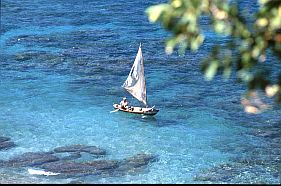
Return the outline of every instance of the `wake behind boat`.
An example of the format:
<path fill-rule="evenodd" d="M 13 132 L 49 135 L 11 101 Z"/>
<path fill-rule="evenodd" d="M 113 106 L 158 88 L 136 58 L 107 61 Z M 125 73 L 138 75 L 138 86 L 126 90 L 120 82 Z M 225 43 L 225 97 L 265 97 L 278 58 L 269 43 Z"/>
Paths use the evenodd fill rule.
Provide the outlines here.
<path fill-rule="evenodd" d="M 122 105 L 118 104 L 113 104 L 113 106 L 116 110 L 115 111 L 119 110 L 125 112 L 138 114 L 149 115 L 154 115 L 158 113 L 159 109 L 155 109 L 153 105 L 153 107 L 148 107 L 147 100 L 146 87 L 146 83 L 144 73 L 144 62 L 141 48 L 141 44 L 140 44 L 137 55 L 135 59 L 134 63 L 126 80 L 122 86 L 125 90 L 126 90 L 134 97 L 138 100 L 145 105 L 145 107 L 131 106 L 127 106 L 123 107 Z"/>

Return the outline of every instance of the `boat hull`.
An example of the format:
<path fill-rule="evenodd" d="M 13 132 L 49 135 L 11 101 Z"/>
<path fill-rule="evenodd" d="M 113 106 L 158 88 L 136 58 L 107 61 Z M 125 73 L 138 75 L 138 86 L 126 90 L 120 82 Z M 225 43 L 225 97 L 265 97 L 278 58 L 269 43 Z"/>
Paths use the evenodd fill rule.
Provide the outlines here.
<path fill-rule="evenodd" d="M 119 109 L 121 111 L 131 113 L 137 114 L 148 115 L 153 115 L 157 114 L 159 110 L 158 109 L 150 108 L 136 107 L 130 106 L 129 108 L 125 109 L 121 108 L 121 105 L 117 104 L 113 104 L 113 106 L 115 109 Z"/>

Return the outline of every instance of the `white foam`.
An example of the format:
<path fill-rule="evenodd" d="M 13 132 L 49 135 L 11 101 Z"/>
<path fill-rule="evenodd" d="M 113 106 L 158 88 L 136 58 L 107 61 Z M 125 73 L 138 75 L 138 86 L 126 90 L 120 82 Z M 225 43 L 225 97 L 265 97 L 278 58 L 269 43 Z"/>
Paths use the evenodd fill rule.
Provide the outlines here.
<path fill-rule="evenodd" d="M 29 174 L 36 175 L 46 175 L 44 176 L 57 175 L 61 173 L 56 173 L 42 170 L 38 170 L 29 168 L 28 170 Z"/>

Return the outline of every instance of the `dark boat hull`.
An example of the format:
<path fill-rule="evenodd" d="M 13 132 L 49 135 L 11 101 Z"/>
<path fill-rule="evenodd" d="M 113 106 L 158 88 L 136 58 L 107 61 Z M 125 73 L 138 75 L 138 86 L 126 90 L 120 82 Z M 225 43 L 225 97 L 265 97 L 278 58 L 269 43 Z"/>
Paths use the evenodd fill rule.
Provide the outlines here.
<path fill-rule="evenodd" d="M 117 104 L 113 104 L 113 106 L 115 109 L 119 109 L 121 111 L 131 113 L 137 114 L 148 115 L 153 115 L 157 114 L 159 110 L 158 109 L 150 108 L 136 107 L 130 106 L 129 108 L 125 109 L 121 108 L 121 105 Z"/>

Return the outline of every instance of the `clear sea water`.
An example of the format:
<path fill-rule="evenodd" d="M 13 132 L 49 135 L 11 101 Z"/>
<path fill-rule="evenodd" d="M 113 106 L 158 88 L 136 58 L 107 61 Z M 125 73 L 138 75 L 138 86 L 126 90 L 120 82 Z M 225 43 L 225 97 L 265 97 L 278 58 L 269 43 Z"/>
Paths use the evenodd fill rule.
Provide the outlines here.
<path fill-rule="evenodd" d="M 244 112 L 240 102 L 241 95 L 245 92 L 245 86 L 237 83 L 235 77 L 226 81 L 219 76 L 210 82 L 205 81 L 200 71 L 200 62 L 208 53 L 212 45 L 226 42 L 227 38 L 218 36 L 211 32 L 206 31 L 206 41 L 197 53 L 189 52 L 181 56 L 177 52 L 167 56 L 164 51 L 164 40 L 169 35 L 159 24 L 150 24 L 144 11 L 148 6 L 166 1 L 140 0 L 109 0 L 105 1 L 89 0 L 74 1 L 70 0 L 1 0 L 0 81 L 0 136 L 10 137 L 17 147 L 0 151 L 0 160 L 6 160 L 27 152 L 49 151 L 60 146 L 75 144 L 95 145 L 106 149 L 108 159 L 122 159 L 142 152 L 154 154 L 158 157 L 158 161 L 150 163 L 142 173 L 115 177 L 98 177 L 89 175 L 77 178 L 57 178 L 50 176 L 29 175 L 26 167 L 14 168 L 0 167 L 0 183 L 69 183 L 74 180 L 83 183 L 257 183 L 280 184 L 281 126 L 281 109 L 271 109 L 259 115 L 251 115 Z M 118 112 L 110 113 L 113 109 L 112 104 L 120 101 L 125 95 L 133 105 L 139 103 L 120 87 L 126 79 L 138 49 L 139 43 L 142 43 L 149 104 L 160 109 L 159 113 L 153 117 L 145 117 Z M 237 1 L 251 14 L 258 7 L 256 2 Z M 211 175 L 213 178 L 201 178 L 205 175 Z M 203 27 L 210 24 L 203 20 Z M 277 59 L 269 57 L 269 62 Z"/>

